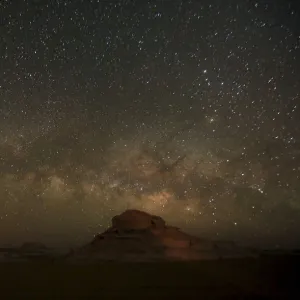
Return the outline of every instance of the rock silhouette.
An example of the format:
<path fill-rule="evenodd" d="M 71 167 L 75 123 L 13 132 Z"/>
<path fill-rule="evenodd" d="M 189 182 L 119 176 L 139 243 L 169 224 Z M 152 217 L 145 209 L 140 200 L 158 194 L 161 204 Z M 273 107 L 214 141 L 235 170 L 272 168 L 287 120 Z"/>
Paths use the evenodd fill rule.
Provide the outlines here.
<path fill-rule="evenodd" d="M 67 260 L 72 261 L 100 261 L 104 260 L 117 261 L 174 261 L 178 260 L 183 261 L 211 259 L 216 259 L 224 257 L 233 257 L 254 255 L 251 252 L 241 248 L 230 242 L 217 242 L 192 236 L 186 233 L 182 232 L 179 228 L 166 225 L 166 223 L 161 217 L 149 214 L 145 212 L 137 210 L 126 210 L 125 212 L 112 218 L 112 226 L 102 233 L 96 236 L 90 243 L 72 251 L 68 256 Z"/>

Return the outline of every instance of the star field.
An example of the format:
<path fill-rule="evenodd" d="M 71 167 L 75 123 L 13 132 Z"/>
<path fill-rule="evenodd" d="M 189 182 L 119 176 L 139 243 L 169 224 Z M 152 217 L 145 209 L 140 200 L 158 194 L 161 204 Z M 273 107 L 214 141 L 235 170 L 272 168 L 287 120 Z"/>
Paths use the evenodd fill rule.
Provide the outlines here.
<path fill-rule="evenodd" d="M 260 246 L 299 246 L 300 205 L 300 11 L 296 1 L 170 1 L 37 1 L 23 1 L 17 6 L 11 1 L 0 2 L 0 243 L 17 243 L 29 240 L 39 240 L 46 243 L 75 244 L 90 239 L 92 235 L 106 228 L 113 216 L 128 208 L 142 209 L 161 216 L 168 222 L 188 232 L 212 238 L 229 239 Z"/>

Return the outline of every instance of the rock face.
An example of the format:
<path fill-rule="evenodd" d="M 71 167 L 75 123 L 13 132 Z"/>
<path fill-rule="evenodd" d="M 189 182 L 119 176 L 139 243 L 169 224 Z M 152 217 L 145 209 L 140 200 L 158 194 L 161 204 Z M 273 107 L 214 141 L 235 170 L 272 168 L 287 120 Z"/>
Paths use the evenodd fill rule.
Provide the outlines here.
<path fill-rule="evenodd" d="M 158 216 L 154 216 L 142 211 L 136 210 L 128 210 L 123 213 L 119 215 L 112 218 L 112 226 L 113 228 L 117 228 L 120 230 L 130 230 L 149 229 L 151 228 L 164 229 L 166 225 L 164 220 Z"/>
<path fill-rule="evenodd" d="M 215 259 L 222 257 L 222 252 L 225 244 L 220 246 L 215 242 L 198 238 L 187 234 L 172 226 L 167 226 L 165 222 L 161 217 L 155 216 L 139 210 L 128 210 L 117 216 L 113 217 L 111 227 L 103 233 L 98 235 L 88 244 L 78 249 L 73 250 L 69 255 L 67 260 L 72 261 L 100 261 L 104 260 L 119 261 L 153 261 L 192 260 Z M 230 251 L 225 246 L 227 255 L 235 256 L 240 255 L 245 256 L 245 251 L 230 243 Z"/>

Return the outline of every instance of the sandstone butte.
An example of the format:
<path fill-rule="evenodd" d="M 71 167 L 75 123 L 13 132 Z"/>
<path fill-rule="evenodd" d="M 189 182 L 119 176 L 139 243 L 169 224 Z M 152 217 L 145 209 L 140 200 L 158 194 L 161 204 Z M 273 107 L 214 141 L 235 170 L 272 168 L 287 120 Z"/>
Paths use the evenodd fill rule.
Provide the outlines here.
<path fill-rule="evenodd" d="M 70 252 L 67 257 L 67 261 L 74 262 L 116 261 L 183 261 L 202 260 L 252 256 L 256 255 L 253 251 L 237 246 L 234 242 L 220 241 L 214 241 L 193 236 L 183 232 L 179 228 L 167 225 L 165 221 L 160 217 L 138 210 L 126 210 L 125 212 L 112 218 L 112 226 L 102 233 L 95 236 L 91 242 Z"/>

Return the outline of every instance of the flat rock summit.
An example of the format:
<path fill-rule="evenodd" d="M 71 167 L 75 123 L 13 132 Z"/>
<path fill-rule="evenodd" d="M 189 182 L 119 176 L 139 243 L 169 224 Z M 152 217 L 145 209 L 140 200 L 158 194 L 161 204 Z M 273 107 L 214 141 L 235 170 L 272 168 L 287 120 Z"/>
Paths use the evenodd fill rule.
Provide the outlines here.
<path fill-rule="evenodd" d="M 88 244 L 73 250 L 67 257 L 67 261 L 172 261 L 183 261 L 213 259 L 217 259 L 229 257 L 237 257 L 254 256 L 253 252 L 247 249 L 239 247 L 232 242 L 219 241 L 213 241 L 196 237 L 183 232 L 179 228 L 167 225 L 165 221 L 160 217 L 138 210 L 126 210 L 125 212 L 112 218 L 112 226 L 102 233 L 98 235 Z"/>

